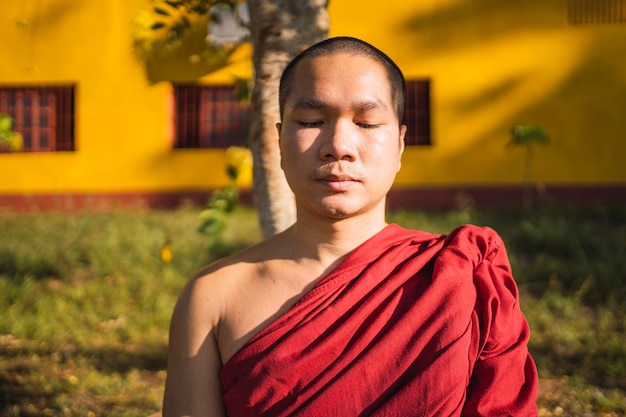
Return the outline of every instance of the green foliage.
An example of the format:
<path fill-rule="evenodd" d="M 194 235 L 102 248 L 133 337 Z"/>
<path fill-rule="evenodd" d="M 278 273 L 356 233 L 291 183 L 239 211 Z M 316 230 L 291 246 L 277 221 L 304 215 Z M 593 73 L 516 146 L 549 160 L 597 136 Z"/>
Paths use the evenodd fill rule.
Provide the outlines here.
<path fill-rule="evenodd" d="M 6 114 L 0 113 L 0 151 L 21 151 L 23 147 L 23 139 L 20 133 L 14 131 L 14 122 L 11 116 Z"/>
<path fill-rule="evenodd" d="M 228 43 L 212 42 L 208 32 L 208 24 L 215 21 L 216 9 L 212 9 L 216 5 L 231 8 L 235 6 L 236 2 L 216 0 L 197 1 L 189 0 L 173 1 L 151 0 L 147 6 L 138 10 L 131 23 L 132 46 L 134 54 L 145 64 L 148 78 L 151 82 L 170 80 L 174 73 L 162 68 L 171 64 L 184 69 L 195 77 L 199 77 L 225 67 L 228 63 L 230 57 L 241 43 Z M 237 9 L 233 9 L 236 15 Z"/>
<path fill-rule="evenodd" d="M 173 212 L 156 211 L 110 212 L 65 215 L 60 213 L 30 214 L 0 212 L 0 346 L 0 416 L 36 415 L 40 416 L 77 415 L 135 416 L 148 414 L 161 408 L 168 326 L 174 302 L 183 285 L 198 269 L 215 258 L 203 250 L 206 238 L 190 231 L 197 225 L 198 209 L 182 208 Z M 259 240 L 254 211 L 238 207 L 224 224 L 224 251 L 234 251 Z M 170 236 L 173 253 L 172 263 L 164 264 L 160 258 L 160 246 Z"/>
<path fill-rule="evenodd" d="M 479 211 L 475 210 L 453 211 L 445 213 L 419 213 L 399 211 L 390 214 L 388 220 L 413 228 L 439 233 L 444 233 L 459 225 L 467 223 L 490 226 L 497 230 L 507 244 L 513 269 L 518 282 L 528 290 L 539 296 L 557 282 L 563 292 L 570 296 L 575 294 L 584 302 L 595 303 L 612 298 L 626 298 L 626 260 L 626 248 L 626 208 L 605 206 L 590 207 L 570 207 L 542 203 L 531 210 L 507 209 Z"/>
<path fill-rule="evenodd" d="M 225 216 L 220 246 L 212 253 L 205 252 L 206 236 L 191 232 L 197 225 L 200 209 L 188 207 L 173 211 L 119 211 L 65 215 L 58 213 L 21 214 L 0 211 L 0 367 L 0 415 L 13 416 L 25 415 L 40 416 L 76 415 L 145 416 L 160 409 L 165 375 L 168 323 L 175 300 L 187 279 L 204 264 L 261 240 L 255 210 L 237 205 Z M 626 415 L 626 303 L 623 298 L 626 272 L 626 209 L 605 207 L 585 208 L 547 206 L 535 208 L 532 212 L 510 210 L 431 213 L 402 211 L 390 213 L 388 220 L 405 226 L 442 233 L 467 222 L 494 227 L 504 238 L 522 291 L 522 306 L 531 326 L 531 351 L 543 378 L 567 378 L 566 388 L 572 391 L 572 400 L 586 412 L 561 415 Z M 172 263 L 164 264 L 159 255 L 162 244 L 170 237 L 173 252 Z"/>
<path fill-rule="evenodd" d="M 517 124 L 512 127 L 510 132 L 511 138 L 509 145 L 520 146 L 525 146 L 524 183 L 523 206 L 526 209 L 530 209 L 532 202 L 532 192 L 531 188 L 532 176 L 532 163 L 533 157 L 532 148 L 534 143 L 544 144 L 549 141 L 549 136 L 545 130 L 537 125 L 527 124 Z"/>
<path fill-rule="evenodd" d="M 615 261 L 619 259 L 626 259 L 626 211 L 617 207 L 605 207 L 581 208 L 544 205 L 536 207 L 533 211 L 521 214 L 518 222 L 500 228 L 514 254 L 512 262 L 518 273 L 516 278 L 538 293 L 546 289 L 548 284 L 558 282 L 565 294 L 578 294 L 582 301 L 593 303 L 604 301 L 612 297 L 624 297 L 626 293 L 626 262 Z"/>
<path fill-rule="evenodd" d="M 541 374 L 552 376 L 572 376 L 587 384 L 609 389 L 626 390 L 626 335 L 623 331 L 626 327 L 626 304 L 613 300 L 603 305 L 593 306 L 583 303 L 578 295 L 565 296 L 557 285 L 539 298 L 530 297 L 525 299 L 524 310 L 531 325 L 532 335 L 530 347 Z M 622 404 L 622 411 L 626 411 L 626 404 Z"/>
<path fill-rule="evenodd" d="M 240 180 L 246 183 L 251 175 L 252 159 L 249 148 L 233 146 L 226 149 L 226 156 L 229 162 L 226 167 L 226 174 L 230 181 L 230 184 L 221 189 L 215 190 L 204 208 L 199 215 L 201 222 L 199 229 L 201 233 L 209 237 L 209 241 L 208 248 L 209 252 L 216 252 L 222 244 L 222 234 L 228 214 L 234 210 L 238 202 L 239 196 L 239 191 L 237 186 Z"/>
<path fill-rule="evenodd" d="M 187 30 L 191 28 L 189 17 L 190 15 L 203 16 L 209 14 L 211 21 L 219 23 L 218 15 L 210 13 L 211 9 L 216 6 L 228 7 L 231 10 L 236 11 L 236 7 L 237 1 L 231 0 L 182 0 L 176 1 L 154 2 L 157 4 L 153 7 L 153 11 L 163 18 L 150 26 L 154 30 L 163 30 L 167 32 L 167 36 L 171 41 L 175 41 L 181 38 Z"/>
<path fill-rule="evenodd" d="M 548 142 L 549 136 L 543 128 L 539 126 L 531 124 L 517 124 L 512 127 L 510 132 L 512 144 L 519 145 L 529 145 L 532 143 L 539 143 L 543 144 Z"/>
<path fill-rule="evenodd" d="M 226 216 L 234 210 L 238 201 L 239 191 L 233 184 L 213 192 L 205 208 L 200 213 L 199 217 L 201 224 L 198 230 L 203 234 L 209 237 L 208 251 L 213 253 L 222 243 L 222 234 L 225 224 Z"/>
<path fill-rule="evenodd" d="M 11 116 L 4 114 L 0 113 L 0 141 L 6 140 L 10 140 L 14 133 L 13 128 L 13 120 Z"/>

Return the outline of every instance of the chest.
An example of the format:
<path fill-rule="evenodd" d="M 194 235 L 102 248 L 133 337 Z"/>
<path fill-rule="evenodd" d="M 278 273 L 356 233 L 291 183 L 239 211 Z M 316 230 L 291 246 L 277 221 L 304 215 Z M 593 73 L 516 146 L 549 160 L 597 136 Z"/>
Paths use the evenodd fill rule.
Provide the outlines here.
<path fill-rule="evenodd" d="M 319 272 L 312 270 L 285 265 L 282 267 L 262 268 L 252 271 L 234 287 L 229 295 L 226 303 L 227 307 L 220 322 L 217 340 L 223 364 L 227 361 L 255 335 L 286 312 L 320 280 Z"/>

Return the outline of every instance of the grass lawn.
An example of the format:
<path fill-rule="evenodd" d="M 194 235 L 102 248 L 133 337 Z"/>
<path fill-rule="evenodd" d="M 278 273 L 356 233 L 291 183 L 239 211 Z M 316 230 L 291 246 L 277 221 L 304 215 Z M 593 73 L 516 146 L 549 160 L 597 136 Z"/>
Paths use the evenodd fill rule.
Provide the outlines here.
<path fill-rule="evenodd" d="M 84 214 L 24 214 L 0 212 L 0 392 L 0 416 L 147 416 L 160 409 L 166 362 L 167 330 L 173 303 L 185 282 L 200 266 L 261 239 L 253 209 L 239 208 L 229 217 L 222 245 L 209 254 L 207 237 L 197 232 L 199 208 L 187 207 L 172 211 L 114 211 Z M 458 211 L 445 213 L 393 212 L 388 220 L 412 228 L 444 233 L 465 222 L 492 226 L 504 237 L 522 294 L 522 307 L 532 327 L 531 349 L 541 375 L 539 406 L 541 416 L 626 416 L 626 209 L 541 206 L 531 211 Z M 171 243 L 172 262 L 164 262 L 160 253 L 166 243 Z"/>

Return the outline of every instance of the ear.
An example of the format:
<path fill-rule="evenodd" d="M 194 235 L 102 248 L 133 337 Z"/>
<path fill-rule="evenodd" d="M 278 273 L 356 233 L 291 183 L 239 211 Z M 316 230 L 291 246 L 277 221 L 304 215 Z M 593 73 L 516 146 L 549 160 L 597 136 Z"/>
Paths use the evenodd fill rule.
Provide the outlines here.
<path fill-rule="evenodd" d="M 277 122 L 275 125 L 278 135 L 279 140 L 280 142 L 281 132 L 282 124 L 281 122 Z"/>
<path fill-rule="evenodd" d="M 405 149 L 405 138 L 407 130 L 407 126 L 406 125 L 402 125 L 400 126 L 399 137 L 399 145 L 400 149 L 399 150 L 399 154 L 398 171 L 400 170 L 401 166 L 401 160 L 403 153 Z"/>
<path fill-rule="evenodd" d="M 280 165 L 282 169 L 282 158 L 281 139 L 281 132 L 282 124 L 281 122 L 277 122 L 275 125 L 277 131 L 278 137 L 279 147 Z"/>

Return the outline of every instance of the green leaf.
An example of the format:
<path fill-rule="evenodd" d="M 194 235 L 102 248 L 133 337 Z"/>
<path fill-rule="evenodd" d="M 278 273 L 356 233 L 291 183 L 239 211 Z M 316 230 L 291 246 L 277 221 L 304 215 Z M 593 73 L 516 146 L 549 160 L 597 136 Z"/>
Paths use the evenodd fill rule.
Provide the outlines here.
<path fill-rule="evenodd" d="M 230 180 L 236 180 L 238 175 L 238 171 L 237 168 L 231 165 L 228 165 L 226 170 L 227 176 L 228 176 Z"/>
<path fill-rule="evenodd" d="M 172 7 L 177 8 L 178 8 L 182 5 L 182 1 L 178 0 L 166 0 L 165 3 Z"/>
<path fill-rule="evenodd" d="M 212 206 L 218 210 L 223 211 L 228 207 L 228 201 L 224 199 L 217 199 L 212 202 Z"/>
<path fill-rule="evenodd" d="M 156 22 L 150 27 L 152 30 L 156 30 L 162 28 L 166 26 L 166 24 L 162 22 Z"/>
<path fill-rule="evenodd" d="M 14 133 L 13 130 L 13 120 L 11 116 L 4 114 L 0 114 L 0 140 L 7 140 L 11 139 Z"/>
<path fill-rule="evenodd" d="M 13 121 L 12 117 L 7 115 L 1 114 L 0 117 L 0 130 L 4 131 L 5 130 L 12 130 L 12 127 Z"/>
<path fill-rule="evenodd" d="M 548 134 L 544 129 L 539 126 L 530 124 L 517 124 L 512 127 L 510 132 L 511 136 L 512 142 L 517 145 L 528 145 L 533 142 L 542 143 L 548 142 L 549 138 Z"/>
<path fill-rule="evenodd" d="M 221 231 L 223 226 L 221 222 L 215 222 L 213 223 L 207 223 L 202 225 L 199 230 L 202 234 L 204 234 L 208 236 L 217 237 Z"/>
<path fill-rule="evenodd" d="M 212 219 L 216 217 L 216 212 L 218 211 L 213 208 L 208 208 L 201 211 L 198 216 L 203 222 Z"/>
<path fill-rule="evenodd" d="M 158 14 L 166 16 L 170 16 L 170 15 L 167 11 L 163 9 L 158 7 L 154 7 L 154 11 Z"/>
<path fill-rule="evenodd" d="M 204 15 L 208 13 L 209 9 L 207 6 L 203 5 L 195 5 L 190 8 L 190 10 L 191 12 L 196 14 L 199 15 Z"/>

